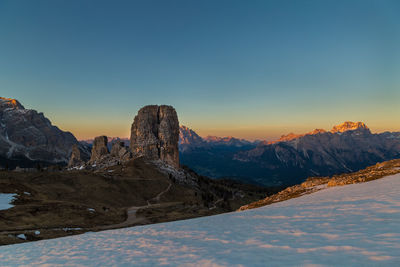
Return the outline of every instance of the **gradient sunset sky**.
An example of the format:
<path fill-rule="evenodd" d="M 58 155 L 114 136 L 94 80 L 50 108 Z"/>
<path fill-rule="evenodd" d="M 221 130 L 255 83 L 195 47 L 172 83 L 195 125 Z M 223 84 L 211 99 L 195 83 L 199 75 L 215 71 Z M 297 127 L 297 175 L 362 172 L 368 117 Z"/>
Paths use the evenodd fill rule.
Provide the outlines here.
<path fill-rule="evenodd" d="M 26 108 L 32 108 L 42 112 L 56 125 L 75 134 L 80 140 L 104 134 L 110 136 L 128 136 L 133 118 L 140 107 L 149 104 L 169 104 L 176 108 L 181 123 L 193 129 L 201 135 L 233 136 L 251 139 L 274 139 L 289 132 L 302 133 L 317 128 L 327 129 L 346 120 L 363 121 L 375 132 L 400 130 L 400 1 L 339 0 L 267 1 L 204 0 L 84 1 L 62 0 L 34 1 L 0 1 L 0 96 L 18 99 Z"/>

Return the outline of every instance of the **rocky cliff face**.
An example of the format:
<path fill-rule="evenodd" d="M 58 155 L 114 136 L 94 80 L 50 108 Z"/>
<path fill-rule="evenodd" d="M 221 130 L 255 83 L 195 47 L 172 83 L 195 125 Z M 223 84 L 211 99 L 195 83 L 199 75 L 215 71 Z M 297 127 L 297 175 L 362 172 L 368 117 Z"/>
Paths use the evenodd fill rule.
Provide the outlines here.
<path fill-rule="evenodd" d="M 112 146 L 111 153 L 110 151 L 111 156 L 116 157 L 122 160 L 123 161 L 127 160 L 131 158 L 131 153 L 127 147 L 125 147 L 125 143 L 121 141 L 116 141 L 118 142 L 114 142 Z"/>
<path fill-rule="evenodd" d="M 86 163 L 85 162 L 89 160 L 88 153 L 86 150 L 83 151 L 81 146 L 74 144 L 72 148 L 71 156 L 68 165 L 68 167 L 79 166 L 81 166 Z"/>
<path fill-rule="evenodd" d="M 78 141 L 71 133 L 62 131 L 51 123 L 43 114 L 34 110 L 26 109 L 16 100 L 0 97 L 0 161 L 17 166 L 30 166 L 33 162 L 54 163 L 60 163 L 64 164 L 68 163 L 69 158 L 73 145 L 78 145 Z"/>
<path fill-rule="evenodd" d="M 82 148 L 80 147 L 74 146 L 72 150 L 70 161 L 68 167 L 72 169 L 100 169 L 122 164 L 126 162 L 132 158 L 132 154 L 129 149 L 130 148 L 125 146 L 124 142 L 120 141 L 112 140 L 111 152 L 108 148 L 110 145 L 108 141 L 111 139 L 106 136 L 99 136 L 94 138 L 91 145 L 91 154 L 90 161 L 88 157 L 84 158 L 82 156 Z"/>
<path fill-rule="evenodd" d="M 109 151 L 107 146 L 108 140 L 106 136 L 99 136 L 95 138 L 93 143 L 91 155 L 90 162 L 93 163 L 102 159 L 102 157 L 103 157 L 109 154 Z"/>
<path fill-rule="evenodd" d="M 179 133 L 179 123 L 176 111 L 173 107 L 164 105 L 161 106 L 153 105 L 142 107 L 134 119 L 131 129 L 130 145 L 132 152 L 135 157 L 141 156 L 155 160 L 160 159 L 175 167 L 179 167 L 179 153 L 178 149 Z"/>

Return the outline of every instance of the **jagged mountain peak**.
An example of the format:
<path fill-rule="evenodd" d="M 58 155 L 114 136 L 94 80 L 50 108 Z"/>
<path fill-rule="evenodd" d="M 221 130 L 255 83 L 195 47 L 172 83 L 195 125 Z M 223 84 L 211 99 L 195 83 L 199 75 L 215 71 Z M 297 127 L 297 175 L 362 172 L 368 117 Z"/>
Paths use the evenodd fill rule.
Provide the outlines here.
<path fill-rule="evenodd" d="M 0 108 L 9 108 L 20 109 L 24 109 L 24 108 L 20 102 L 18 100 L 10 98 L 0 97 Z"/>
<path fill-rule="evenodd" d="M 347 121 L 343 123 L 335 126 L 331 129 L 331 133 L 342 133 L 347 131 L 360 130 L 368 130 L 369 132 L 369 128 L 362 122 L 355 122 Z"/>
<path fill-rule="evenodd" d="M 188 127 L 187 126 L 181 125 L 180 128 L 179 140 L 179 144 L 200 144 L 204 142 L 204 140 L 194 131 Z"/>

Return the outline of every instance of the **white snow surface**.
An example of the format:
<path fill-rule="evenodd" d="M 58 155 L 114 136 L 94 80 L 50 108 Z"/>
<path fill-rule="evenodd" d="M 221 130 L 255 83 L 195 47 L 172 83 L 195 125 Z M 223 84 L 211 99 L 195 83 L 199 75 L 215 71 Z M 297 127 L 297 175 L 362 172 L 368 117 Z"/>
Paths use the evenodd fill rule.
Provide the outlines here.
<path fill-rule="evenodd" d="M 10 204 L 14 198 L 15 196 L 16 198 L 17 194 L 12 194 L 0 193 L 0 210 L 4 210 L 14 207 L 12 206 L 14 205 Z"/>
<path fill-rule="evenodd" d="M 59 265 L 78 266 L 155 266 L 159 265 L 176 266 L 400 266 L 400 174 L 365 183 L 325 189 L 312 194 L 252 210 L 188 220 L 92 233 L 56 239 L 0 247 L 0 261 L 2 266 L 29 265 L 40 265 L 55 266 Z"/>

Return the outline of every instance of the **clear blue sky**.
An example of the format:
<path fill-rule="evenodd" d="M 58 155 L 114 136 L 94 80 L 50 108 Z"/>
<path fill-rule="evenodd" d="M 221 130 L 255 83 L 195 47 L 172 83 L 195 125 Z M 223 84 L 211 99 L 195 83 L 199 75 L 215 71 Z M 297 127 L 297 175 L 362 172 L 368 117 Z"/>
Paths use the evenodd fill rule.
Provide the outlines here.
<path fill-rule="evenodd" d="M 299 133 L 317 128 L 327 128 L 346 120 L 363 121 L 376 131 L 400 130 L 400 1 L 370 0 L 258 1 L 189 0 L 97 1 L 52 0 L 44 1 L 4 1 L 0 2 L 0 96 L 16 98 L 27 107 L 41 111 L 62 129 L 71 131 L 79 138 L 87 138 L 95 135 L 128 136 L 131 122 L 138 109 L 145 104 L 171 104 L 177 109 L 181 123 L 193 128 L 201 134 L 230 135 L 241 137 L 270 139 L 291 131 Z"/>

